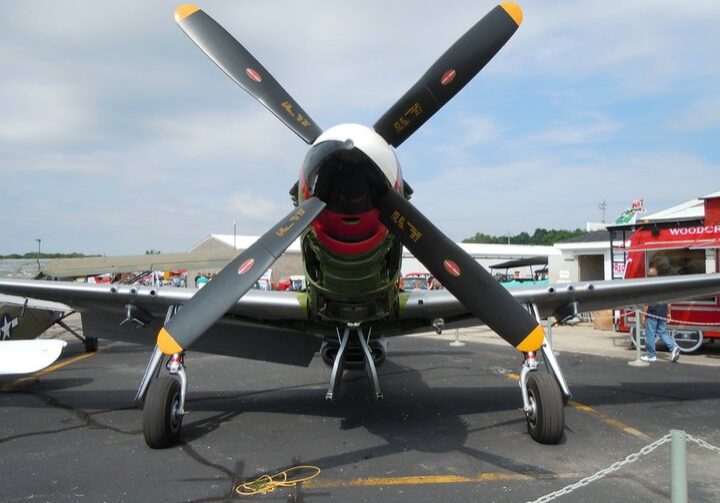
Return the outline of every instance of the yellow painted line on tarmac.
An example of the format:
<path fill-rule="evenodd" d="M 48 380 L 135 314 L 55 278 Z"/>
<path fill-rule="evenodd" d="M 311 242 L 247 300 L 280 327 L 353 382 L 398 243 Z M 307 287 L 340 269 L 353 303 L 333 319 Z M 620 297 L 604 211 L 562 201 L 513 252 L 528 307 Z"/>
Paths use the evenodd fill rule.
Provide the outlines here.
<path fill-rule="evenodd" d="M 94 352 L 92 353 L 86 353 L 73 357 L 69 358 L 44 369 L 37 372 L 29 376 L 17 379 L 6 384 L 0 387 L 0 390 L 7 391 L 14 389 L 18 385 L 24 382 L 36 379 L 74 363 L 88 358 L 98 353 Z"/>
<path fill-rule="evenodd" d="M 414 485 L 464 484 L 469 483 L 484 483 L 510 481 L 551 480 L 577 477 L 576 473 L 562 473 L 558 474 L 538 473 L 483 472 L 477 476 L 437 475 L 396 477 L 378 477 L 358 478 L 347 481 L 339 480 L 312 480 L 304 483 L 303 486 L 308 489 L 326 489 L 356 487 L 368 487 Z"/>
<path fill-rule="evenodd" d="M 569 400 L 568 405 L 577 410 L 592 416 L 613 427 L 645 441 L 653 440 L 651 438 L 638 430 L 619 421 L 611 418 L 603 414 L 590 406 L 574 400 Z M 508 378 L 515 381 L 519 381 L 520 377 L 518 374 L 510 373 L 505 374 Z"/>
<path fill-rule="evenodd" d="M 652 439 L 638 430 L 627 425 L 621 422 L 611 418 L 603 414 L 589 406 L 571 399 L 568 404 L 568 405 L 576 409 L 599 419 L 605 423 L 615 428 L 619 429 L 644 441 L 651 441 Z"/>

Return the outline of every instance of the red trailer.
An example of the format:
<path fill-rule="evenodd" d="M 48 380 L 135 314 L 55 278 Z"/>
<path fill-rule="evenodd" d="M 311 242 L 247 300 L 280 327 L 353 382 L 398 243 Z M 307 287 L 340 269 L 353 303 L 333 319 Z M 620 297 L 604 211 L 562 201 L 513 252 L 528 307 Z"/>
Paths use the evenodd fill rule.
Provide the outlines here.
<path fill-rule="evenodd" d="M 720 191 L 657 213 L 635 223 L 610 226 L 613 263 L 613 279 L 645 277 L 649 267 L 656 267 L 659 276 L 713 273 L 720 272 Z M 672 302 L 668 326 L 682 352 L 690 352 L 699 349 L 705 340 L 720 339 L 720 295 L 711 297 L 682 302 Z M 629 332 L 635 343 L 635 314 L 633 310 L 619 310 L 616 319 L 616 326 L 619 331 Z"/>

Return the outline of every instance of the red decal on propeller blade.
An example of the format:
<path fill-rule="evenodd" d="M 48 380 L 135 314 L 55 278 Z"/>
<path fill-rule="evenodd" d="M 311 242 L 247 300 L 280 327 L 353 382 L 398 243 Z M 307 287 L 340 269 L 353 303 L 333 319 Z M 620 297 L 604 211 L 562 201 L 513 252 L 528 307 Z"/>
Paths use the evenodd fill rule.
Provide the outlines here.
<path fill-rule="evenodd" d="M 456 71 L 453 69 L 449 69 L 451 70 L 448 70 L 442 75 L 441 80 L 441 84 L 444 86 L 449 84 L 454 80 L 456 75 Z"/>
<path fill-rule="evenodd" d="M 259 73 L 255 70 L 251 68 L 246 68 L 245 72 L 248 77 L 259 84 L 262 80 L 262 79 Z"/>
<path fill-rule="evenodd" d="M 443 262 L 443 265 L 446 271 L 451 275 L 455 277 L 459 277 L 461 273 L 461 270 L 457 264 L 453 261 L 448 259 Z"/>
<path fill-rule="evenodd" d="M 254 258 L 251 258 L 242 263 L 238 269 L 238 275 L 242 275 L 248 272 L 253 266 L 255 261 Z"/>

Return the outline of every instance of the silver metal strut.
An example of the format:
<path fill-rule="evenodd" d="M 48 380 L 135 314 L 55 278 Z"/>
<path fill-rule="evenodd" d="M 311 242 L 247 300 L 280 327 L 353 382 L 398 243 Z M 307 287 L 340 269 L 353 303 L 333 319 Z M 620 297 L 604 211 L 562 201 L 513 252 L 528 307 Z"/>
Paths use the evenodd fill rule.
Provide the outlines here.
<path fill-rule="evenodd" d="M 572 398 L 572 395 L 550 344 L 548 340 L 545 338 L 541 348 L 544 360 L 561 389 L 564 398 L 566 402 Z"/>
<path fill-rule="evenodd" d="M 340 346 L 334 360 L 329 386 L 326 396 L 326 400 L 332 400 L 337 394 L 342 377 L 349 344 L 352 337 L 357 340 L 362 352 L 365 368 L 371 383 L 373 387 L 375 398 L 379 400 L 383 398 L 379 382 L 379 378 L 369 345 L 372 329 L 370 328 L 366 341 L 364 333 L 359 323 L 348 323 L 344 329 L 342 337 L 340 338 L 338 329 L 338 335 L 340 339 Z"/>
<path fill-rule="evenodd" d="M 565 402 L 569 401 L 572 397 L 569 387 L 565 379 L 556 357 L 552 349 L 551 343 L 549 339 L 545 336 L 541 349 L 545 363 L 558 384 L 561 390 Z M 538 309 L 536 304 L 533 303 L 528 305 L 529 310 L 535 317 L 538 323 L 541 324 L 541 321 Z"/>
<path fill-rule="evenodd" d="M 534 352 L 525 353 L 525 359 L 522 366 L 519 382 L 520 385 L 523 403 L 523 410 L 526 414 L 535 415 L 535 404 L 530 404 L 529 395 L 527 389 L 527 377 L 530 372 L 537 370 L 537 363 Z"/>
<path fill-rule="evenodd" d="M 139 404 L 143 403 L 151 381 L 159 376 L 160 368 L 160 364 L 163 358 L 163 354 L 156 344 L 146 368 L 134 400 L 134 402 Z M 164 325 L 166 325 L 172 317 L 179 310 L 179 306 L 175 305 L 170 305 L 167 310 Z"/>
<path fill-rule="evenodd" d="M 339 386 L 344 368 L 344 364 L 347 352 L 347 348 L 350 336 L 351 327 L 349 323 L 344 330 L 343 335 L 340 341 L 340 346 L 336 355 L 331 374 L 330 382 L 326 397 L 327 400 L 332 400 Z M 339 329 L 338 331 L 338 337 L 339 335 Z"/>
<path fill-rule="evenodd" d="M 372 326 L 368 332 L 368 337 L 366 341 L 362 329 L 358 326 L 356 329 L 359 341 L 362 348 L 366 372 L 373 386 L 374 393 L 377 400 L 383 399 L 383 395 L 380 387 L 379 380 L 375 364 L 369 346 L 369 342 L 372 330 Z"/>
<path fill-rule="evenodd" d="M 171 375 L 178 375 L 180 382 L 180 402 L 178 408 L 174 413 L 180 416 L 186 415 L 185 406 L 185 402 L 187 390 L 187 378 L 183 361 L 183 357 L 181 353 L 176 353 L 171 358 L 168 366 L 168 370 Z"/>
<path fill-rule="evenodd" d="M 156 345 L 149 361 L 147 365 L 143 376 L 134 400 L 135 403 L 139 404 L 144 403 L 144 400 L 151 381 L 156 378 L 160 368 L 160 364 L 164 355 L 157 345 Z"/>

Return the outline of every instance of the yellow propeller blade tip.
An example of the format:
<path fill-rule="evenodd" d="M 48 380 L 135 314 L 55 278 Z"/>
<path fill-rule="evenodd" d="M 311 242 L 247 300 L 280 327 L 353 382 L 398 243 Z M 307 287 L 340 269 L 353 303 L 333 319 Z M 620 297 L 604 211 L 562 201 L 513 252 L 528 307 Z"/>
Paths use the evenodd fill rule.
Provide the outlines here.
<path fill-rule="evenodd" d="M 179 23 L 191 15 L 201 9 L 195 5 L 191 4 L 183 4 L 176 9 L 174 16 L 176 23 Z"/>
<path fill-rule="evenodd" d="M 541 326 L 538 325 L 525 337 L 521 343 L 516 346 L 519 351 L 526 352 L 536 351 L 541 348 L 544 340 L 544 332 Z"/>
<path fill-rule="evenodd" d="M 165 328 L 161 328 L 158 334 L 157 340 L 157 344 L 159 348 L 163 353 L 167 355 L 171 355 L 182 352 L 183 348 L 179 345 Z"/>
<path fill-rule="evenodd" d="M 519 27 L 521 25 L 523 18 L 523 12 L 517 4 L 513 2 L 502 2 L 500 5 L 512 18 L 516 23 Z"/>

